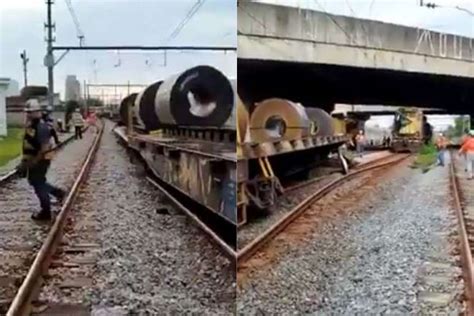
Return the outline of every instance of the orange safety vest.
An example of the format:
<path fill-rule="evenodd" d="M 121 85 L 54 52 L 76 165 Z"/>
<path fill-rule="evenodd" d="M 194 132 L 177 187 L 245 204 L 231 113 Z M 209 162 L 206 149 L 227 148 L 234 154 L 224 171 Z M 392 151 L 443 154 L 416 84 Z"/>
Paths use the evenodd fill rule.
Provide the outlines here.
<path fill-rule="evenodd" d="M 460 150 L 460 152 L 473 153 L 474 153 L 474 137 L 468 137 L 464 142 Z"/>

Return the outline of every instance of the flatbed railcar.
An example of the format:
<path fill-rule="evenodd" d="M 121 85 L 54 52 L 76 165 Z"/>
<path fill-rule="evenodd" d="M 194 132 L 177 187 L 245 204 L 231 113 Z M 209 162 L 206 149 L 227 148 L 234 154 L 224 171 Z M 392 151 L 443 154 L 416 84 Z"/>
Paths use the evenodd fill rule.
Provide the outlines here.
<path fill-rule="evenodd" d="M 236 225 L 236 142 L 235 121 L 232 125 L 234 101 L 231 83 L 214 69 L 204 69 L 207 73 L 204 77 L 207 81 L 213 75 L 225 91 L 206 91 L 208 83 L 200 81 L 199 74 L 202 70 L 200 65 L 166 81 L 154 83 L 138 94 L 133 94 L 125 98 L 120 106 L 121 126 L 114 129 L 117 135 L 128 147 L 139 155 L 155 176 L 169 187 L 187 196 L 229 224 Z M 190 80 L 182 80 L 189 88 L 184 93 L 193 92 L 204 102 L 215 99 L 215 102 L 231 102 L 232 104 L 216 104 L 220 106 L 226 106 L 225 113 L 207 125 L 202 116 L 198 117 L 194 126 L 188 122 L 180 123 L 176 113 L 172 113 L 170 106 L 182 107 L 184 111 L 189 111 L 189 105 L 171 104 L 173 100 L 183 100 L 178 97 L 170 97 L 175 86 L 183 87 L 179 83 L 188 73 Z M 213 114 L 207 108 L 203 107 L 196 112 L 200 115 L 204 112 Z M 184 118 L 189 121 L 190 113 Z M 159 98 L 166 100 L 160 104 Z M 227 98 L 230 92 L 232 98 Z"/>
<path fill-rule="evenodd" d="M 245 105 L 238 98 L 237 112 L 238 116 L 237 175 L 237 218 L 238 226 L 242 226 L 248 222 L 248 210 L 271 210 L 280 195 L 284 193 L 283 180 L 296 175 L 300 178 L 308 176 L 311 169 L 320 166 L 328 157 L 332 153 L 338 155 L 342 165 L 347 169 L 347 164 L 341 154 L 341 146 L 349 140 L 345 135 L 336 134 L 334 125 L 331 117 L 321 109 L 313 108 L 305 108 L 288 100 L 276 99 L 269 99 L 258 104 L 253 108 L 268 112 L 263 114 L 256 114 L 255 110 L 249 114 Z M 275 137 L 265 137 L 265 130 L 274 135 L 277 129 L 284 131 Z M 282 122 L 280 127 L 276 129 L 275 117 L 279 117 Z"/>

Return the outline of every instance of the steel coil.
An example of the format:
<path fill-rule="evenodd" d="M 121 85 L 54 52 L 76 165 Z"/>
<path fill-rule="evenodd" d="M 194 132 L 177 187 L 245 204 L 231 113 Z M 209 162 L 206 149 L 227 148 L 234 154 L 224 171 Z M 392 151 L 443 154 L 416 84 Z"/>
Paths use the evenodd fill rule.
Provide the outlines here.
<path fill-rule="evenodd" d="M 335 132 L 335 128 L 333 120 L 331 116 L 325 111 L 319 108 L 312 108 L 306 107 L 305 110 L 309 119 L 311 122 L 310 134 L 314 136 L 332 136 Z"/>
<path fill-rule="evenodd" d="M 138 95 L 135 101 L 135 113 L 138 119 L 139 124 L 147 130 L 150 131 L 154 130 L 159 129 L 160 125 L 159 119 L 155 111 L 154 101 L 158 90 L 163 82 L 164 81 L 158 81 L 147 87 L 143 90 Z"/>
<path fill-rule="evenodd" d="M 250 117 L 250 135 L 251 141 L 259 143 L 263 142 L 279 140 L 292 140 L 301 138 L 309 135 L 310 122 L 306 113 L 302 105 L 284 99 L 272 98 L 256 104 L 256 106 Z"/>
<path fill-rule="evenodd" d="M 155 99 L 155 111 L 161 124 L 166 125 L 193 126 L 207 126 L 220 127 L 225 124 L 231 115 L 234 107 L 234 94 L 230 82 L 221 72 L 214 68 L 209 66 L 197 66 L 174 76 L 164 81 L 159 89 Z"/>
<path fill-rule="evenodd" d="M 137 96 L 137 93 L 132 93 L 123 99 L 120 104 L 119 110 L 121 122 L 126 125 L 128 124 L 129 120 L 129 107 L 133 107 Z"/>

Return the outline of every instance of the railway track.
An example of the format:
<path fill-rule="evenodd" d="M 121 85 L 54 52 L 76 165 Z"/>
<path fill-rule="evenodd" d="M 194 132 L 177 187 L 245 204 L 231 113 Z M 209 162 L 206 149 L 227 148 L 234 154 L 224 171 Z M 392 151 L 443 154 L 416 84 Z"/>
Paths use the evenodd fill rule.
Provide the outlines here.
<path fill-rule="evenodd" d="M 64 228 L 68 220 L 70 210 L 75 200 L 81 185 L 86 177 L 98 148 L 103 131 L 103 126 L 95 137 L 89 149 L 72 186 L 59 211 L 51 227 L 45 227 L 42 229 L 47 231 L 47 235 L 28 270 L 27 275 L 16 275 L 14 279 L 4 280 L 3 284 L 10 288 L 2 293 L 11 293 L 14 288 L 16 291 L 15 297 L 4 297 L 2 302 L 2 306 L 9 305 L 6 315 L 11 316 L 31 314 L 32 308 L 32 302 L 35 300 L 45 276 L 63 236 Z M 30 258 L 25 258 L 23 265 L 28 264 Z M 13 260 L 17 256 L 22 257 L 17 253 L 12 254 Z M 26 247 L 31 252 L 32 245 L 27 244 Z M 20 270 L 25 272 L 24 265 Z M 21 251 L 26 249 L 16 249 Z"/>
<path fill-rule="evenodd" d="M 471 180 L 467 180 L 465 175 L 461 176 L 462 168 L 457 168 L 457 164 L 454 157 L 454 152 L 450 152 L 453 160 L 450 164 L 450 187 L 453 199 L 454 208 L 458 222 L 458 228 L 462 265 L 465 282 L 465 298 L 467 310 L 466 315 L 474 315 L 474 265 L 473 261 L 474 249 L 474 187 Z"/>
<path fill-rule="evenodd" d="M 136 314 L 179 314 L 184 311 L 208 310 L 211 315 L 229 309 L 230 302 L 229 295 L 233 290 L 232 285 L 234 267 L 204 235 L 174 205 L 166 203 L 167 199 L 147 181 L 141 168 L 129 162 L 125 151 L 116 142 L 115 136 L 109 132 L 110 122 L 105 123 L 106 132 L 103 136 L 93 164 L 72 205 L 64 229 L 63 239 L 50 263 L 47 275 L 34 302 L 35 314 L 43 315 Z"/>
<path fill-rule="evenodd" d="M 2 175 L 0 175 L 0 186 L 6 183 L 17 176 L 17 170 L 16 168 Z M 56 152 L 63 148 L 74 139 L 74 135 L 69 135 L 71 136 L 68 136 L 52 149 L 52 151 Z M 87 127 L 86 127 L 83 132 L 87 131 Z"/>
<path fill-rule="evenodd" d="M 298 189 L 306 187 L 310 185 L 319 181 L 323 180 L 328 176 L 319 176 L 321 177 L 317 177 L 292 185 L 288 186 L 284 188 L 284 192 L 287 193 L 298 190 Z M 362 168 L 365 168 L 371 165 L 377 164 L 386 159 L 392 159 L 390 158 L 397 154 L 395 154 L 391 153 L 386 155 L 379 158 L 374 159 L 364 163 L 358 164 L 352 169 L 354 170 L 358 170 Z"/>
<path fill-rule="evenodd" d="M 243 266 L 245 262 L 251 258 L 290 225 L 294 221 L 304 213 L 313 203 L 326 196 L 345 183 L 354 179 L 371 171 L 389 167 L 397 164 L 411 156 L 410 154 L 394 154 L 369 162 L 365 165 L 361 165 L 356 169 L 343 176 L 338 177 L 326 184 L 324 186 L 308 196 L 284 215 L 275 223 L 247 244 L 237 252 L 237 267 Z M 310 180 L 304 183 L 306 186 L 310 186 L 316 181 Z M 291 188 L 285 192 L 296 190 Z M 303 186 L 298 185 L 297 190 Z"/>
<path fill-rule="evenodd" d="M 202 232 L 206 234 L 211 241 L 216 245 L 223 255 L 227 257 L 231 261 L 235 262 L 236 256 L 236 232 L 235 227 L 231 225 L 212 212 L 194 201 L 178 190 L 175 189 L 162 180 L 150 169 L 146 166 L 146 162 L 139 156 L 139 153 L 134 152 L 134 156 L 138 158 L 147 170 L 147 181 L 154 187 L 163 193 L 170 202 L 190 219 Z M 128 147 L 128 141 L 127 136 L 120 131 L 114 132 L 123 146 Z"/>

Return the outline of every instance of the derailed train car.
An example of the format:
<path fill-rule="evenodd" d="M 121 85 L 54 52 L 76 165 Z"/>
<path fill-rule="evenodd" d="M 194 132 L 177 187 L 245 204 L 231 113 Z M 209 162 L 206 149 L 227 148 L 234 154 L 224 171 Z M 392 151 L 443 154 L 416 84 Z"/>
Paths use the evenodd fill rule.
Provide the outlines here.
<path fill-rule="evenodd" d="M 120 108 L 121 121 L 129 128 L 117 130 L 133 149 L 139 153 L 156 176 L 175 189 L 183 193 L 232 224 L 236 225 L 236 147 L 235 112 L 235 94 L 230 80 L 215 68 L 208 66 L 198 66 L 175 75 L 163 81 L 158 81 L 150 85 L 139 93 L 127 96 L 122 102 Z"/>
<path fill-rule="evenodd" d="M 322 161 L 326 160 L 330 153 L 338 153 L 341 163 L 344 164 L 344 159 L 338 150 L 347 140 L 346 136 L 336 133 L 334 122 L 330 115 L 321 109 L 306 107 L 288 100 L 275 98 L 265 100 L 252 106 L 253 110 L 250 114 L 248 108 L 238 97 L 237 106 L 237 129 L 238 141 L 237 156 L 238 214 L 237 219 L 239 227 L 247 222 L 247 209 L 271 210 L 278 196 L 284 193 L 285 189 L 281 181 L 295 176 L 302 177 L 307 177 L 311 169 L 318 166 Z"/>

